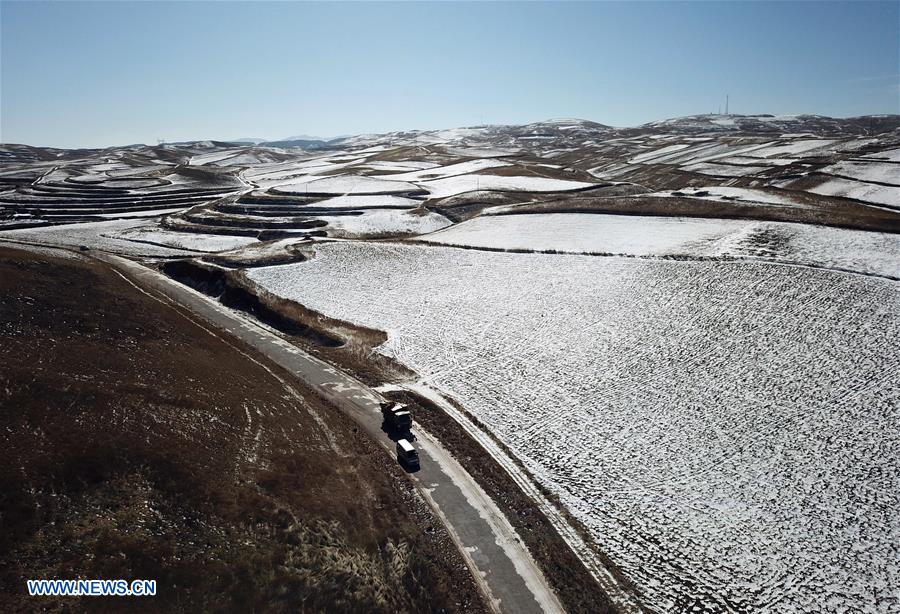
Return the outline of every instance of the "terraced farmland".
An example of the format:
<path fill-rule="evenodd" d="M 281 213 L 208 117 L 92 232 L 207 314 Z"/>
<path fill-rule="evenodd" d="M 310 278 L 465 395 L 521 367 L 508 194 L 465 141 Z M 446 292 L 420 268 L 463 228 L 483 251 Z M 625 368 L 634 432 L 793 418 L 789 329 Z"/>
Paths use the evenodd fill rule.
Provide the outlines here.
<path fill-rule="evenodd" d="M 156 217 L 181 211 L 191 207 L 209 202 L 236 192 L 241 184 L 234 178 L 210 173 L 178 171 L 174 166 L 157 160 L 158 164 L 137 165 L 135 159 L 128 163 L 91 161 L 64 167 L 52 166 L 28 184 L 0 194 L 0 229 L 134 217 Z"/>
<path fill-rule="evenodd" d="M 875 612 L 900 607 L 895 590 L 900 557 L 899 432 L 900 388 L 895 340 L 900 336 L 900 290 L 894 282 L 857 275 L 758 263 L 674 262 L 581 256 L 497 253 L 436 247 L 371 244 L 335 244 L 319 247 L 317 259 L 301 264 L 255 270 L 250 276 L 266 288 L 334 317 L 389 331 L 389 341 L 379 350 L 410 366 L 429 383 L 457 399 L 507 444 L 541 482 L 550 488 L 591 531 L 598 544 L 636 584 L 648 606 L 656 609 L 761 610 L 839 610 L 849 607 Z"/>
<path fill-rule="evenodd" d="M 896 118 L 834 120 L 814 117 L 698 116 L 621 130 L 582 120 L 549 121 L 521 126 L 494 126 L 349 137 L 315 150 L 203 142 L 73 151 L 4 145 L 0 159 L 0 229 L 129 217 L 157 218 L 168 231 L 260 238 L 377 238 L 421 235 L 471 217 L 494 204 L 528 206 L 549 201 L 570 200 L 570 205 L 608 213 L 676 214 L 807 222 L 873 230 L 900 231 L 900 169 L 893 155 L 897 147 Z M 375 213 L 372 209 L 393 209 L 393 213 Z"/>

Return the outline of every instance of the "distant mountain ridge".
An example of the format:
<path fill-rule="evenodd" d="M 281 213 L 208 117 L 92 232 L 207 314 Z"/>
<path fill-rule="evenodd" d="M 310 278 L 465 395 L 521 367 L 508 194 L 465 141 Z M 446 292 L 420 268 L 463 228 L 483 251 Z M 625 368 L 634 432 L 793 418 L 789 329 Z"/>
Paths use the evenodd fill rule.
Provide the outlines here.
<path fill-rule="evenodd" d="M 296 138 L 259 142 L 258 146 L 313 149 L 356 144 L 373 140 L 414 140 L 422 143 L 472 139 L 480 141 L 502 140 L 523 143 L 554 139 L 569 140 L 607 138 L 613 134 L 624 136 L 654 133 L 686 134 L 723 133 L 769 134 L 806 133 L 822 136 L 862 135 L 881 134 L 900 129 L 900 115 L 875 115 L 844 118 L 835 118 L 811 114 L 789 115 L 758 114 L 754 115 L 720 114 L 705 114 L 655 121 L 633 127 L 617 127 L 577 118 L 552 119 L 520 125 L 488 125 L 432 130 L 415 130 L 337 137 L 329 140 Z"/>
<path fill-rule="evenodd" d="M 334 140 L 345 138 L 350 135 L 343 135 L 335 137 L 325 137 L 302 134 L 272 140 L 263 138 L 249 137 L 228 140 L 227 142 L 243 144 L 270 146 L 292 146 L 294 145 L 283 145 L 289 143 L 327 143 Z"/>
<path fill-rule="evenodd" d="M 328 137 L 308 135 L 304 134 L 289 136 L 276 140 L 281 141 L 294 141 L 298 140 L 309 141 L 328 141 L 333 140 L 336 138 L 342 138 L 340 137 Z"/>
<path fill-rule="evenodd" d="M 873 115 L 843 118 L 834 118 L 825 116 L 808 114 L 792 115 L 778 115 L 760 114 L 756 115 L 718 114 L 703 114 L 650 122 L 636 128 L 645 129 L 673 128 L 681 132 L 719 132 L 728 131 L 735 132 L 762 133 L 809 132 L 817 134 L 880 133 L 893 130 L 900 126 L 900 115 Z"/>
<path fill-rule="evenodd" d="M 839 118 L 808 114 L 792 115 L 771 115 L 703 114 L 655 121 L 632 127 L 616 127 L 578 118 L 552 119 L 525 124 L 501 125 L 487 125 L 431 130 L 411 130 L 322 138 L 305 135 L 297 135 L 277 140 L 269 140 L 247 137 L 225 141 L 215 140 L 203 140 L 172 142 L 163 145 L 192 145 L 202 147 L 255 146 L 287 149 L 296 148 L 312 150 L 359 144 L 372 141 L 410 141 L 419 144 L 473 141 L 498 145 L 524 144 L 558 139 L 562 142 L 625 137 L 653 134 L 691 135 L 732 133 L 737 135 L 786 134 L 809 134 L 819 136 L 863 136 L 888 133 L 900 130 L 900 114 L 886 114 Z M 17 151 L 15 157 L 41 159 L 65 155 L 61 152 L 88 151 L 128 147 L 145 147 L 140 144 L 99 148 L 68 149 L 4 143 L 4 147 L 30 148 L 37 151 Z"/>

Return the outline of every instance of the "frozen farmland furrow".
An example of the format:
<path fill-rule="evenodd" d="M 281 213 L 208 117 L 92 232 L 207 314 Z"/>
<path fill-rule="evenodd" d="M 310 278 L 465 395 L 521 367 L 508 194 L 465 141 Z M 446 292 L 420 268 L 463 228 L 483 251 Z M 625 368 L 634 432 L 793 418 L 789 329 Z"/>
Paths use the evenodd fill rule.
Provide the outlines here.
<path fill-rule="evenodd" d="M 662 610 L 688 607 L 698 601 L 714 608 L 787 611 L 897 610 L 900 579 L 900 444 L 895 426 L 900 418 L 900 359 L 895 348 L 900 334 L 900 284 L 861 275 L 752 262 L 680 262 L 565 255 L 495 253 L 452 248 L 363 243 L 321 245 L 317 258 L 306 263 L 253 270 L 250 276 L 270 290 L 332 316 L 388 331 L 390 340 L 380 349 L 405 363 L 482 419 L 592 532 L 598 543 L 636 584 L 649 606 Z"/>

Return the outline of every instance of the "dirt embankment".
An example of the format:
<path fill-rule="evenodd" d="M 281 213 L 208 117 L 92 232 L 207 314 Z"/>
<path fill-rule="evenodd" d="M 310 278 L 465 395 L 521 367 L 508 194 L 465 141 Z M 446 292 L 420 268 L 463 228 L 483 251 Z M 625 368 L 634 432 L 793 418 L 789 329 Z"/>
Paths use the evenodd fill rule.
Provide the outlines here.
<path fill-rule="evenodd" d="M 162 263 L 161 270 L 167 275 L 208 295 L 218 298 L 223 305 L 248 313 L 260 321 L 290 336 L 301 337 L 307 342 L 320 347 L 340 347 L 345 343 L 341 338 L 308 324 L 294 314 L 288 305 L 281 305 L 267 296 L 263 296 L 247 283 L 241 273 L 204 265 L 190 260 L 179 260 Z"/>
<path fill-rule="evenodd" d="M 176 280 L 219 300 L 225 305 L 252 315 L 264 323 L 287 335 L 289 339 L 308 352 L 347 369 L 367 384 L 378 385 L 387 377 L 412 376 L 412 372 L 373 350 L 388 339 L 384 332 L 356 325 L 323 315 L 298 303 L 270 293 L 249 279 L 239 270 L 228 270 L 203 264 L 195 260 L 179 260 L 165 263 L 161 266 L 162 272 Z"/>
<path fill-rule="evenodd" d="M 477 590 L 449 536 L 394 463 L 347 418 L 251 351 L 213 334 L 167 304 L 152 299 L 100 264 L 0 248 L 0 519 L 0 611 L 107 611 L 114 609 L 157 611 L 406 611 L 484 611 Z M 156 598 L 35 598 L 26 596 L 25 578 L 145 578 L 158 580 Z"/>
<path fill-rule="evenodd" d="M 594 213 L 623 215 L 741 219 L 803 223 L 861 230 L 900 233 L 900 212 L 871 206 L 847 199 L 826 197 L 815 197 L 798 192 L 790 192 L 791 196 L 797 199 L 799 206 L 789 206 L 742 202 L 737 200 L 712 200 L 682 196 L 662 196 L 636 195 L 608 197 L 578 197 L 525 204 L 510 210 L 504 214 L 575 213 Z"/>
<path fill-rule="evenodd" d="M 233 236 L 251 236 L 263 241 L 282 238 L 326 237 L 328 232 L 322 230 L 272 229 L 262 229 L 251 224 L 243 227 L 235 226 L 224 226 L 205 223 L 190 223 L 177 216 L 170 215 L 161 217 L 160 224 L 163 229 L 179 232 L 209 234 Z"/>
<path fill-rule="evenodd" d="M 479 190 L 426 202 L 427 208 L 444 216 L 454 222 L 462 222 L 481 214 L 486 208 L 502 206 L 517 206 L 514 212 L 528 213 L 530 207 L 540 207 L 542 203 L 565 202 L 568 198 L 561 200 L 560 193 L 539 192 L 501 191 Z M 598 184 L 577 194 L 591 194 L 590 198 L 625 196 L 643 193 L 647 189 L 631 184 Z M 569 198 L 575 198 L 575 194 L 570 194 Z M 580 195 L 581 199 L 588 198 Z"/>

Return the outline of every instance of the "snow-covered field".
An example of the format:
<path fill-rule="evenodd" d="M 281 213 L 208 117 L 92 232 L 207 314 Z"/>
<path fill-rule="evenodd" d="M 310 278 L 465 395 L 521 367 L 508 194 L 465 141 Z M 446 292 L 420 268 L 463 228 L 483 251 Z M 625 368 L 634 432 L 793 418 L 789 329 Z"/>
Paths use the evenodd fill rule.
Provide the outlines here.
<path fill-rule="evenodd" d="M 190 158 L 188 164 L 195 166 L 225 162 L 229 159 L 242 153 L 241 149 L 222 150 L 196 155 Z"/>
<path fill-rule="evenodd" d="M 743 165 L 735 166 L 712 163 L 697 163 L 689 165 L 683 166 L 683 170 L 712 176 L 729 177 L 740 177 L 754 174 L 766 171 L 770 167 L 764 166 L 759 166 Z"/>
<path fill-rule="evenodd" d="M 477 159 L 453 164 L 435 168 L 429 168 L 398 174 L 393 174 L 388 176 L 391 180 L 414 181 L 418 181 L 432 179 L 437 179 L 467 174 L 482 170 L 509 166 L 509 163 L 494 159 Z"/>
<path fill-rule="evenodd" d="M 679 164 L 686 170 L 714 176 L 739 176 L 761 172 L 771 166 L 784 166 L 792 163 L 797 159 L 815 152 L 827 151 L 831 148 L 848 148 L 851 144 L 835 145 L 838 141 L 827 139 L 798 139 L 800 140 L 771 141 L 753 144 L 704 142 L 705 141 L 672 144 L 637 154 L 626 161 L 630 164 Z M 719 164 L 719 162 L 743 166 L 743 171 Z"/>
<path fill-rule="evenodd" d="M 589 256 L 497 253 L 444 247 L 361 243 L 320 245 L 316 259 L 300 264 L 254 270 L 250 276 L 269 289 L 329 315 L 389 331 L 389 340 L 380 350 L 399 359 L 478 416 L 589 529 L 599 545 L 638 587 L 649 606 L 664 611 L 687 611 L 699 600 L 711 608 L 756 611 L 888 611 L 900 609 L 900 436 L 896 427 L 900 418 L 900 360 L 895 341 L 900 335 L 900 287 L 897 282 L 845 273 L 756 262 L 689 262 Z"/>
<path fill-rule="evenodd" d="M 518 149 L 507 149 L 480 147 L 444 147 L 447 154 L 460 156 L 486 158 L 512 156 L 522 152 Z"/>
<path fill-rule="evenodd" d="M 289 184 L 308 182 L 365 162 L 367 158 L 365 156 L 345 159 L 338 154 L 319 156 L 307 160 L 255 165 L 241 173 L 245 179 L 262 188 L 269 188 Z"/>
<path fill-rule="evenodd" d="M 450 245 L 504 249 L 585 253 L 623 254 L 641 256 L 666 256 L 759 258 L 840 269 L 900 278 L 900 235 L 832 228 L 791 223 L 742 220 L 566 213 L 501 215 L 478 217 L 421 238 L 428 242 Z"/>
<path fill-rule="evenodd" d="M 900 162 L 900 148 L 896 148 L 883 151 L 879 153 L 865 155 L 863 158 L 871 159 L 876 160 L 883 160 L 895 162 Z"/>
<path fill-rule="evenodd" d="M 722 163 L 737 165 L 757 165 L 764 163 L 769 166 L 786 166 L 795 163 L 797 160 L 790 158 L 767 158 L 763 159 L 755 157 L 749 156 L 735 156 L 717 160 Z"/>
<path fill-rule="evenodd" d="M 222 235 L 168 231 L 164 229 L 152 228 L 139 228 L 117 232 L 108 231 L 104 233 L 112 237 L 140 243 L 148 243 L 180 249 L 212 253 L 235 249 L 258 243 L 256 238 L 244 236 Z"/>
<path fill-rule="evenodd" d="M 372 237 L 390 234 L 418 234 L 429 233 L 449 226 L 451 222 L 443 216 L 432 212 L 411 212 L 406 210 L 384 209 L 366 210 L 361 216 L 330 216 L 326 215 L 316 216 L 316 219 L 325 221 L 329 224 L 325 229 L 331 237 L 346 238 L 357 238 Z"/>
<path fill-rule="evenodd" d="M 876 204 L 890 205 L 896 207 L 900 207 L 900 187 L 881 185 L 840 178 L 832 178 L 817 186 L 807 189 L 807 191 L 817 194 L 850 198 Z"/>
<path fill-rule="evenodd" d="M 330 198 L 316 202 L 314 206 L 318 208 L 322 207 L 346 209 L 369 208 L 413 208 L 419 205 L 420 201 L 403 197 L 391 195 L 350 195 Z"/>
<path fill-rule="evenodd" d="M 440 165 L 433 162 L 408 160 L 406 161 L 374 161 L 363 164 L 361 167 L 367 169 L 384 172 L 391 172 L 395 171 L 404 172 L 433 168 Z"/>
<path fill-rule="evenodd" d="M 148 210 L 140 210 L 117 213 L 97 214 L 97 217 L 109 219 L 136 218 L 145 217 L 155 217 L 179 212 L 187 209 L 190 207 L 182 206 L 183 207 Z"/>
<path fill-rule="evenodd" d="M 836 143 L 836 140 L 822 139 L 811 139 L 807 140 L 798 140 L 790 141 L 785 144 L 781 144 L 775 145 L 761 149 L 756 149 L 752 154 L 757 157 L 775 157 L 798 156 L 808 155 L 811 152 L 824 149 Z"/>
<path fill-rule="evenodd" d="M 322 194 L 345 195 L 386 194 L 412 192 L 420 189 L 414 184 L 397 180 L 390 180 L 361 175 L 338 175 L 340 176 L 326 177 L 304 182 L 298 185 L 290 184 L 281 185 L 276 188 L 276 192 L 295 194 L 317 193 Z"/>
<path fill-rule="evenodd" d="M 747 221 L 624 216 L 600 214 L 564 213 L 501 215 L 478 217 L 420 239 L 440 244 L 505 249 L 548 251 L 552 250 L 570 253 L 603 253 L 649 255 L 659 255 L 685 253 L 694 243 L 717 239 L 729 232 L 731 228 L 746 225 Z"/>
<path fill-rule="evenodd" d="M 824 168 L 821 172 L 849 177 L 863 181 L 889 184 L 900 187 L 900 164 L 888 162 L 864 162 L 856 160 L 846 160 Z"/>
<path fill-rule="evenodd" d="M 478 190 L 521 191 L 547 192 L 580 190 L 591 187 L 591 183 L 531 176 L 503 176 L 484 174 L 468 174 L 427 181 L 419 182 L 422 187 L 429 191 L 431 198 L 441 198 Z"/>
<path fill-rule="evenodd" d="M 0 231 L 0 240 L 4 239 L 33 242 L 53 246 L 76 247 L 83 245 L 95 249 L 136 256 L 161 257 L 190 255 L 190 253 L 176 247 L 167 247 L 131 241 L 121 235 L 127 231 L 131 233 L 140 229 L 155 230 L 158 225 L 152 220 L 136 220 L 132 219 L 62 225 L 4 231 Z"/>
<path fill-rule="evenodd" d="M 648 163 L 661 156 L 686 149 L 691 145 L 687 143 L 680 143 L 667 146 L 633 156 L 633 157 L 627 161 L 632 164 L 641 163 Z"/>
<path fill-rule="evenodd" d="M 723 186 L 688 187 L 679 191 L 690 197 L 717 200 L 730 199 L 744 203 L 760 203 L 768 206 L 781 205 L 796 208 L 809 208 L 809 206 L 801 202 L 790 193 L 783 192 L 779 193 L 760 189 Z M 654 193 L 658 196 L 666 193 Z"/>

